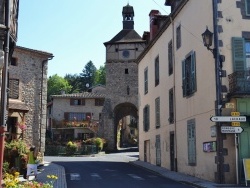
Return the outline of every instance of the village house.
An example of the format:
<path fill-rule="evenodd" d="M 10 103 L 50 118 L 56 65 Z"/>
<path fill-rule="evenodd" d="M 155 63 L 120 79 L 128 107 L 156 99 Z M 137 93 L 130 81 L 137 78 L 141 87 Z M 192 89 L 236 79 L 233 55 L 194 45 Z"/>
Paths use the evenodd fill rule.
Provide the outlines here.
<path fill-rule="evenodd" d="M 243 158 L 250 158 L 249 137 L 249 122 L 216 122 L 211 116 L 225 116 L 240 115 L 248 118 L 250 114 L 250 84 L 249 80 L 250 60 L 250 2 L 243 0 L 222 0 L 218 1 L 184 0 L 166 0 L 165 5 L 171 7 L 171 14 L 164 16 L 157 10 L 152 10 L 149 15 L 150 23 L 150 37 L 146 48 L 137 59 L 138 66 L 139 106 L 139 152 L 140 160 L 175 171 L 180 172 L 208 180 L 221 183 L 236 183 L 244 181 Z M 224 127 L 236 130 L 231 125 L 240 125 L 245 130 L 241 133 L 234 134 L 220 130 Z M 209 44 L 204 46 L 202 39 L 202 34 L 213 34 L 214 40 Z"/>
<path fill-rule="evenodd" d="M 78 139 L 79 140 L 85 140 L 96 136 L 98 129 L 105 97 L 105 87 L 101 85 L 98 85 L 88 90 L 90 92 L 86 92 L 69 94 L 62 93 L 61 95 L 51 95 L 51 101 L 48 105 L 48 115 L 47 130 L 52 134 L 52 140 L 57 141 L 70 141 Z"/>
<path fill-rule="evenodd" d="M 6 140 L 24 139 L 28 145 L 35 145 L 39 150 L 43 154 L 45 150 L 45 137 L 46 127 L 47 83 L 47 77 L 48 61 L 53 58 L 53 54 L 46 52 L 35 50 L 17 46 L 15 49 L 11 59 L 9 67 L 8 94 L 8 114 Z"/>

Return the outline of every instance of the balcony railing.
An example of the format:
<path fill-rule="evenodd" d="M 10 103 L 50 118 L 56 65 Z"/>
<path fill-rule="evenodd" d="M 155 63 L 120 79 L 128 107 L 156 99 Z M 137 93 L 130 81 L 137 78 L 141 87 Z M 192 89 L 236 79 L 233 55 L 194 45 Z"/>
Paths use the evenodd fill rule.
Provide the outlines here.
<path fill-rule="evenodd" d="M 64 121 L 59 121 L 53 120 L 52 127 L 52 128 L 56 129 L 54 128 L 64 128 L 62 129 L 69 128 L 86 128 L 90 129 L 95 132 L 98 130 L 99 121 L 95 120 L 87 121 L 68 121 L 62 120 Z"/>
<path fill-rule="evenodd" d="M 228 74 L 229 84 L 229 94 L 232 95 L 250 95 L 250 71 L 237 71 L 233 73 L 229 75 Z"/>

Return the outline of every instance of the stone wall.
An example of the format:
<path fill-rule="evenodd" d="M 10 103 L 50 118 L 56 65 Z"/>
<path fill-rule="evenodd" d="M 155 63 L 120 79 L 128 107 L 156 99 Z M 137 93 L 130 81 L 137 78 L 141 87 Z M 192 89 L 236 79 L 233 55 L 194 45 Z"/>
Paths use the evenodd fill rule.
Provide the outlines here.
<path fill-rule="evenodd" d="M 25 121 L 27 128 L 25 131 L 24 138 L 28 144 L 37 146 L 42 153 L 45 151 L 45 143 L 46 121 L 47 99 L 47 80 L 48 58 L 53 56 L 47 53 L 29 49 L 20 47 L 16 47 L 16 48 L 12 57 L 17 58 L 17 66 L 9 65 L 9 79 L 19 79 L 19 98 L 14 100 L 12 99 L 8 99 L 10 100 L 23 102 L 28 108 L 29 110 L 25 115 Z M 18 117 L 18 121 L 22 121 L 21 120 L 19 113 L 15 112 L 9 115 L 13 117 Z"/>

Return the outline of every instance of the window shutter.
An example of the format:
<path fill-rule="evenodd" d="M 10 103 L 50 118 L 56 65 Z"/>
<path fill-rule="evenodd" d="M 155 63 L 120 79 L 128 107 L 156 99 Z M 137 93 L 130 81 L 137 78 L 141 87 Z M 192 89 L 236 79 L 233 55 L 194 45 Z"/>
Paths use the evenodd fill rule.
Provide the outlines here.
<path fill-rule="evenodd" d="M 183 60 L 182 63 L 182 82 L 183 96 L 185 97 L 187 94 L 187 84 L 186 81 L 187 83 L 186 77 L 186 73 L 185 66 L 186 68 L 185 64 L 185 60 Z"/>
<path fill-rule="evenodd" d="M 239 71 L 244 71 L 245 69 L 245 64 L 246 66 L 245 59 L 246 61 L 245 52 L 245 43 L 243 38 L 233 37 L 232 40 L 232 48 L 233 58 L 233 62 L 234 72 Z"/>
<path fill-rule="evenodd" d="M 69 119 L 69 114 L 70 113 L 66 112 L 64 114 L 64 119 L 68 121 Z"/>
<path fill-rule="evenodd" d="M 144 94 L 148 93 L 148 69 L 146 68 L 144 72 Z"/>
<path fill-rule="evenodd" d="M 196 140 L 195 129 L 195 125 L 193 121 L 192 123 L 188 123 L 187 130 L 188 128 L 188 136 L 187 134 L 188 138 L 188 161 L 189 165 L 196 165 Z"/>
<path fill-rule="evenodd" d="M 84 106 L 85 104 L 85 99 L 81 99 L 81 105 Z"/>
<path fill-rule="evenodd" d="M 155 111 L 156 115 L 155 113 L 156 123 L 156 127 L 160 127 L 160 98 L 158 98 L 160 97 L 156 98 L 155 103 Z"/>
<path fill-rule="evenodd" d="M 245 5 L 246 15 L 249 16 L 250 16 L 250 0 L 245 0 Z"/>
<path fill-rule="evenodd" d="M 191 88 L 190 88 L 192 93 L 194 93 L 196 90 L 196 60 L 195 53 L 194 51 L 191 55 Z"/>
<path fill-rule="evenodd" d="M 74 105 L 74 99 L 70 99 L 70 105 Z"/>

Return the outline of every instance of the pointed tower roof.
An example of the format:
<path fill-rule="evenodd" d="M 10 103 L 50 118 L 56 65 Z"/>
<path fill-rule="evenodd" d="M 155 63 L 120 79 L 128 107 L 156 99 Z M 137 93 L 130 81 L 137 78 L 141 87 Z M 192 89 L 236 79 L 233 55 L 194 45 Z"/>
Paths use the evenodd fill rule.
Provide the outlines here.
<path fill-rule="evenodd" d="M 137 42 L 145 42 L 141 37 L 134 29 L 134 19 L 133 21 L 134 13 L 133 6 L 130 6 L 128 3 L 127 5 L 123 7 L 122 13 L 123 17 L 123 29 L 114 37 L 109 41 L 104 43 L 105 47 L 107 44 L 122 43 L 127 43 L 132 42 L 130 43 Z"/>

